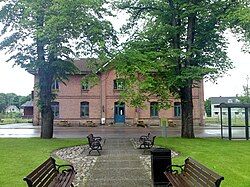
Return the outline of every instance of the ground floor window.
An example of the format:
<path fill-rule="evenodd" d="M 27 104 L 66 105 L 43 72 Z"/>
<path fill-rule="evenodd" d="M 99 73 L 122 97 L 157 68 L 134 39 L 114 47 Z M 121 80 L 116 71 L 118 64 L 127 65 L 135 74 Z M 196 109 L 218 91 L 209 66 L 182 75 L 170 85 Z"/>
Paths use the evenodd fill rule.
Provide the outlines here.
<path fill-rule="evenodd" d="M 53 102 L 51 105 L 52 110 L 53 112 L 54 118 L 59 118 L 59 102 Z"/>
<path fill-rule="evenodd" d="M 80 106 L 81 110 L 81 117 L 89 117 L 89 102 L 81 102 L 81 108 Z"/>
<path fill-rule="evenodd" d="M 180 117 L 181 115 L 181 103 L 179 102 L 174 102 L 174 117 Z"/>
<path fill-rule="evenodd" d="M 158 117 L 158 102 L 150 102 L 150 116 L 153 117 Z"/>

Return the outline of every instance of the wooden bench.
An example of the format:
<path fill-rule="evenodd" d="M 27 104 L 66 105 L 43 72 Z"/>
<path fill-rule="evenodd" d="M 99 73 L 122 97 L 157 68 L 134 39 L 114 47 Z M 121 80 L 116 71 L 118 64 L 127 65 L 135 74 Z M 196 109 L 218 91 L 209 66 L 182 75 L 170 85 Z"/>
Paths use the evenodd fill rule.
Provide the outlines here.
<path fill-rule="evenodd" d="M 137 125 L 136 123 L 137 127 L 144 127 L 144 128 L 148 127 L 147 124 L 145 124 L 143 120 L 138 120 Z"/>
<path fill-rule="evenodd" d="M 209 169 L 203 165 L 199 163 L 190 157 L 189 157 L 185 160 L 185 164 L 181 166 L 177 165 L 172 165 L 167 167 L 167 169 L 164 173 L 167 178 L 171 184 L 170 186 L 177 187 L 192 187 L 196 186 L 203 187 L 219 187 L 221 183 L 221 181 L 225 179 L 224 178 L 213 171 Z M 181 170 L 179 174 L 178 170 L 173 170 L 174 167 L 177 167 Z"/>
<path fill-rule="evenodd" d="M 142 143 L 146 140 L 151 138 L 150 137 L 151 133 L 150 132 L 146 135 L 144 135 L 140 136 L 139 141 L 141 143 Z"/>
<path fill-rule="evenodd" d="M 28 186 L 31 187 L 36 187 L 41 186 L 46 187 L 50 186 L 51 187 L 63 187 L 61 186 L 68 187 L 73 186 L 73 184 L 72 183 L 76 173 L 72 165 L 57 165 L 54 158 L 51 157 L 48 159 L 43 163 L 39 166 L 27 176 L 22 180 L 26 181 Z"/>
<path fill-rule="evenodd" d="M 87 137 L 90 151 L 89 152 L 89 156 L 90 154 L 93 150 L 97 151 L 99 155 L 101 155 L 99 150 L 102 150 L 102 143 L 101 145 L 102 138 L 100 137 L 94 137 L 93 134 L 89 134 Z"/>
<path fill-rule="evenodd" d="M 89 120 L 87 121 L 86 122 L 86 126 L 89 127 L 96 127 L 97 126 L 93 121 Z"/>
<path fill-rule="evenodd" d="M 140 142 L 141 140 L 140 145 L 140 147 L 138 148 L 143 149 L 149 149 L 154 146 L 154 143 L 156 136 L 151 137 L 149 132 L 148 137 L 146 135 L 145 137 L 141 136 L 139 140 Z"/>

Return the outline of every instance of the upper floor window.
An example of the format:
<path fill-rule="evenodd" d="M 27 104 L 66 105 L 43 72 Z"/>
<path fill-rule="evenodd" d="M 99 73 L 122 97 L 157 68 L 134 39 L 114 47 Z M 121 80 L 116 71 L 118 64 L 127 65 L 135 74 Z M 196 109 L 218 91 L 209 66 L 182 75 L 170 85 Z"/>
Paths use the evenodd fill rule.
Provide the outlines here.
<path fill-rule="evenodd" d="M 81 83 L 81 86 L 82 90 L 86 90 L 85 91 L 89 90 L 89 82 L 87 81 L 85 81 Z"/>
<path fill-rule="evenodd" d="M 125 87 L 125 80 L 123 79 L 118 79 L 114 80 L 114 89 L 117 90 L 123 90 Z"/>
<path fill-rule="evenodd" d="M 89 102 L 81 102 L 80 111 L 81 109 L 81 117 L 89 117 Z"/>
<path fill-rule="evenodd" d="M 52 84 L 51 88 L 53 89 L 51 90 L 59 90 L 59 84 L 57 80 L 55 80 Z"/>
<path fill-rule="evenodd" d="M 174 102 L 174 117 L 180 117 L 181 115 L 181 103 L 179 102 Z"/>
<path fill-rule="evenodd" d="M 158 102 L 150 102 L 150 116 L 153 117 L 158 117 Z"/>
<path fill-rule="evenodd" d="M 53 112 L 54 118 L 59 118 L 59 102 L 52 102 L 51 107 L 51 108 Z"/>

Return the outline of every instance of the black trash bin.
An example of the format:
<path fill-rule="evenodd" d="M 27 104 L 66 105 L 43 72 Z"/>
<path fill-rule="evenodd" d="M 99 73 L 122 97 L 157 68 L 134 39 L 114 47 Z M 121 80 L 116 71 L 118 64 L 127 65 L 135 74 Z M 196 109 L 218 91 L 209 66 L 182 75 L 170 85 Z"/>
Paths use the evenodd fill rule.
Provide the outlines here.
<path fill-rule="evenodd" d="M 168 185 L 170 183 L 164 174 L 164 171 L 166 171 L 166 167 L 170 165 L 171 165 L 171 150 L 163 148 L 154 148 L 152 149 L 151 150 L 151 171 L 153 183 L 154 186 Z"/>

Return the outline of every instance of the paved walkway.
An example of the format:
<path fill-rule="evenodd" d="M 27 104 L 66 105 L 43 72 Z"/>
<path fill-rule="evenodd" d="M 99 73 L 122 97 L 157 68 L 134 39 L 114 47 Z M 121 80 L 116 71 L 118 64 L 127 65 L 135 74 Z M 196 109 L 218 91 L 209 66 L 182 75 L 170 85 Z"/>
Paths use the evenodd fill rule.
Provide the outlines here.
<path fill-rule="evenodd" d="M 106 141 L 103 149 L 102 154 L 90 172 L 90 176 L 87 180 L 85 186 L 90 187 L 113 187 L 111 186 L 118 187 L 116 186 L 123 187 L 139 187 L 137 186 L 143 187 L 143 186 L 147 187 L 151 186 L 151 179 L 149 174 L 144 167 L 141 162 L 139 156 L 141 154 L 141 150 L 134 149 L 132 142 L 128 139 L 117 139 L 106 139 Z"/>
<path fill-rule="evenodd" d="M 98 136 L 112 138 L 137 138 L 150 132 L 157 136 L 162 136 L 162 131 L 161 127 L 153 127 L 147 128 L 118 125 L 110 126 L 86 127 L 54 127 L 54 138 L 80 138 L 85 137 L 89 134 L 92 133 Z M 0 125 L 0 137 L 11 138 L 19 138 L 36 137 L 40 137 L 41 130 L 41 126 L 34 126 L 31 124 L 11 124 L 9 125 Z M 220 126 L 215 126 L 194 126 L 195 134 L 196 137 L 220 137 L 221 133 Z M 180 136 L 181 131 L 179 126 L 177 127 L 167 127 L 167 137 Z"/>

